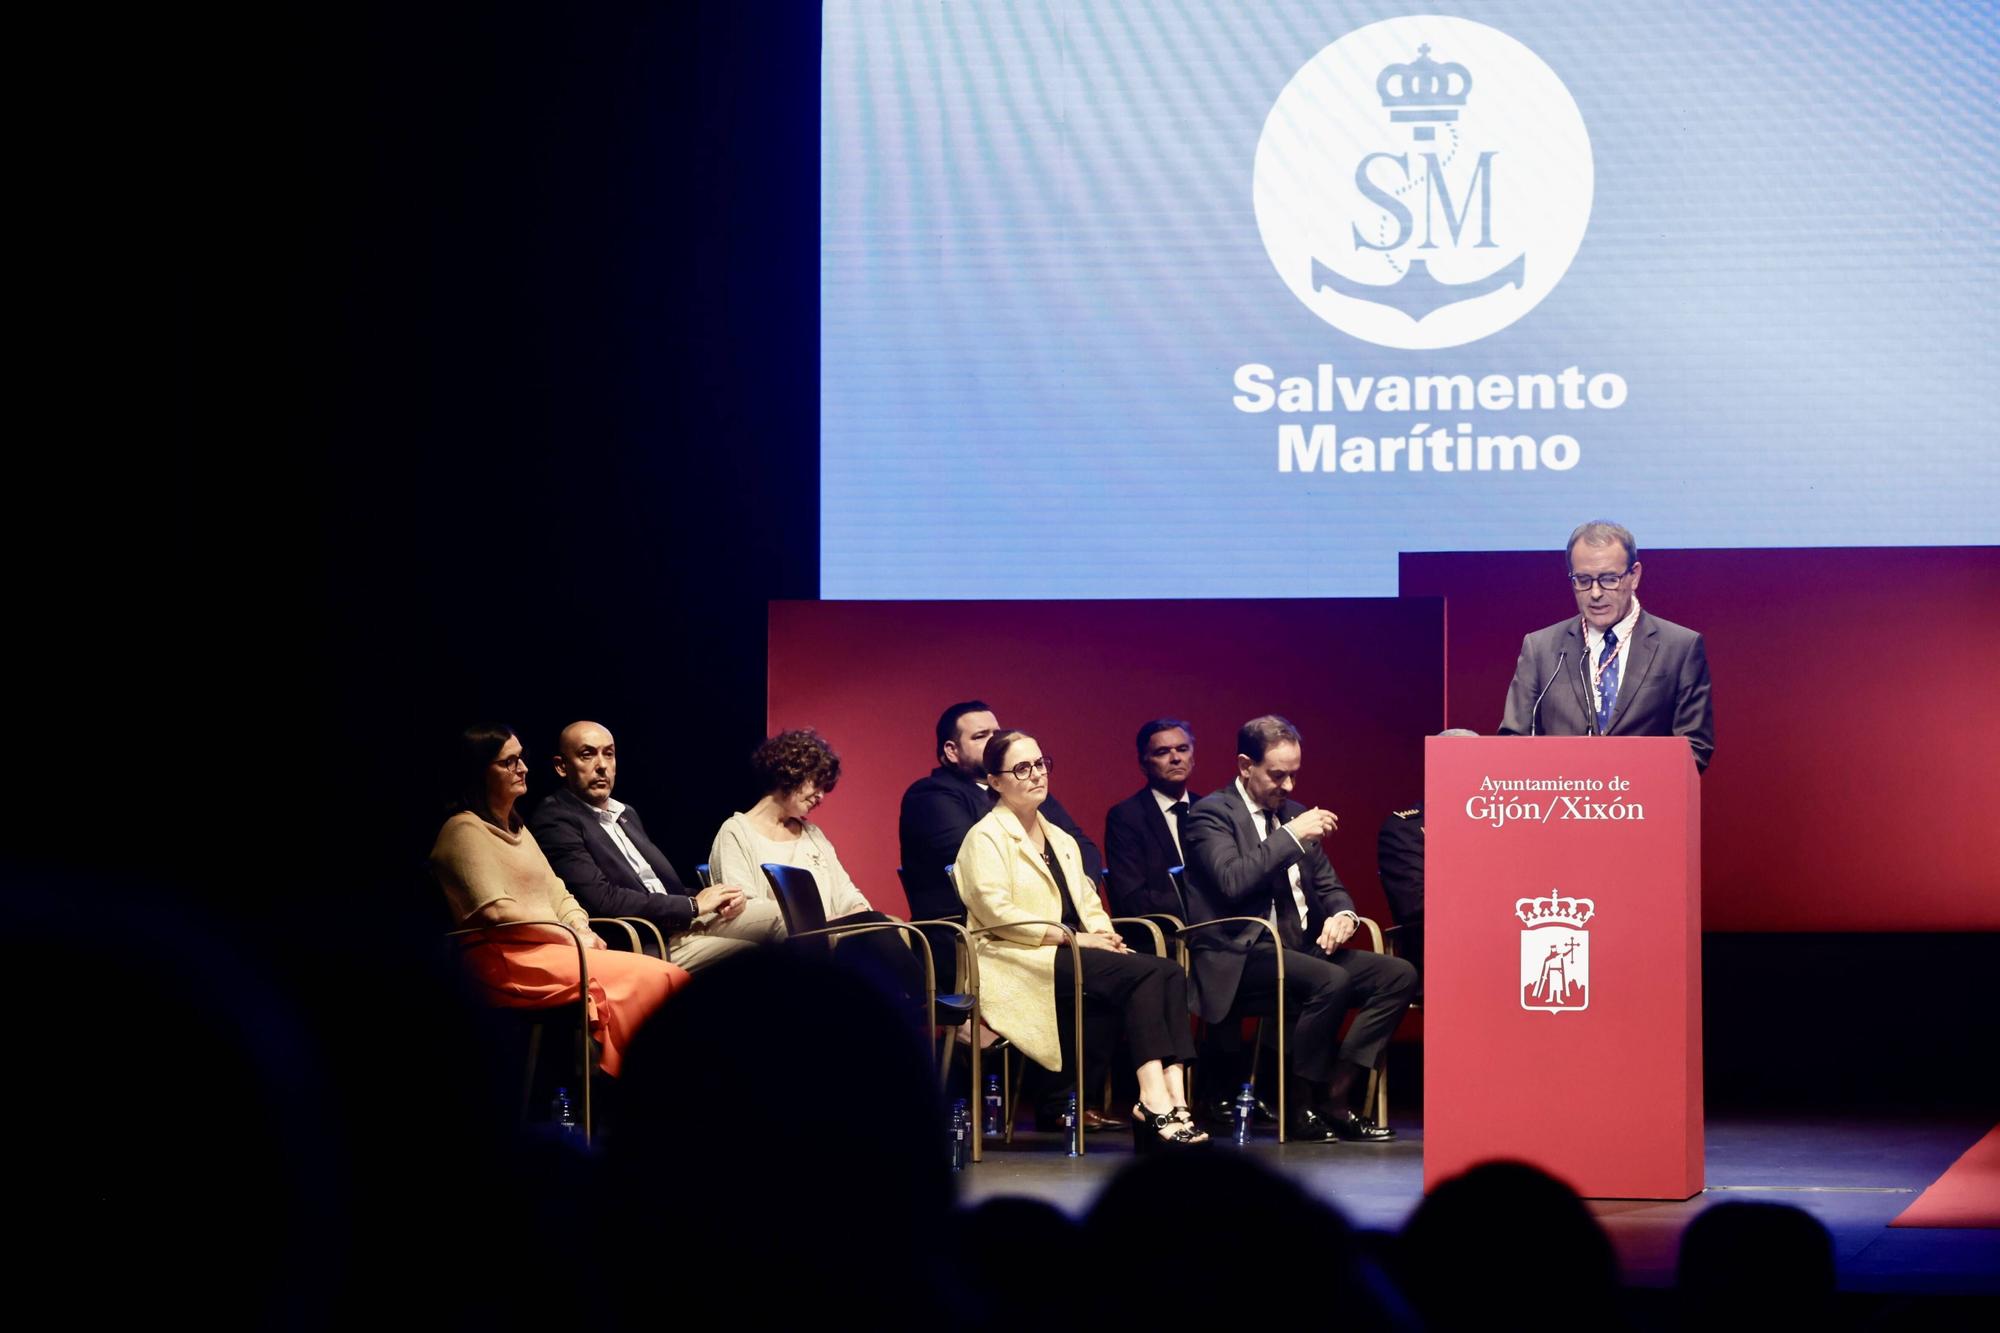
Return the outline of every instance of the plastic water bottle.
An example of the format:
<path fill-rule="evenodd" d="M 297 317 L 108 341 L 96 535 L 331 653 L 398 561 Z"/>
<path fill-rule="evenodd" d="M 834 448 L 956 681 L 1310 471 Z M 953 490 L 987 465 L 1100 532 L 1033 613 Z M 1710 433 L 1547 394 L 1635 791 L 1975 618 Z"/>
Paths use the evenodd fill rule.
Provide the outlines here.
<path fill-rule="evenodd" d="M 1079 1155 L 1078 1136 L 1079 1115 L 1077 1093 L 1071 1091 L 1062 1120 L 1067 1144 L 1067 1154 L 1073 1157 Z"/>
<path fill-rule="evenodd" d="M 566 1139 L 580 1139 L 582 1130 L 575 1117 L 570 1097 L 566 1087 L 558 1087 L 551 1103 L 551 1122 L 557 1134 Z"/>
<path fill-rule="evenodd" d="M 1000 1080 L 998 1073 L 992 1073 L 987 1076 L 984 1098 L 984 1132 L 987 1137 L 999 1136 L 1003 1130 L 1001 1124 L 1003 1105 Z"/>
<path fill-rule="evenodd" d="M 1252 1084 L 1245 1081 L 1233 1103 L 1234 1119 L 1234 1143 L 1240 1147 L 1248 1144 L 1256 1106 L 1256 1100 Z"/>
<path fill-rule="evenodd" d="M 965 1099 L 957 1099 L 954 1104 L 951 1119 L 950 1161 L 953 1172 L 962 1170 L 966 1160 L 969 1135 L 969 1110 Z"/>

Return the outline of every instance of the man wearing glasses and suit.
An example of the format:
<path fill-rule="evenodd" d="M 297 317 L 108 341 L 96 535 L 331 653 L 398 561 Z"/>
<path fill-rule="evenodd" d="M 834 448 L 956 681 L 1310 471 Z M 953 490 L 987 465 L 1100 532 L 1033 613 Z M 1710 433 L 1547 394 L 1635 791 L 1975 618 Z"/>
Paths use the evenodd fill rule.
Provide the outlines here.
<path fill-rule="evenodd" d="M 1380 1142 L 1395 1135 L 1363 1118 L 1354 1110 L 1371 1072 L 1415 994 L 1417 973 L 1404 959 L 1362 950 L 1340 950 L 1360 920 L 1321 843 L 1338 828 L 1335 814 L 1289 799 L 1301 764 L 1300 733 L 1283 717 L 1268 715 L 1247 721 L 1239 731 L 1236 780 L 1195 804 L 1182 826 L 1190 920 L 1252 915 L 1273 922 L 1284 950 L 1286 1016 L 1297 1021 L 1287 1043 L 1292 1072 L 1309 1086 L 1308 1104 L 1294 1114 L 1290 1135 L 1303 1140 Z M 1212 1025 L 1275 1012 L 1278 969 L 1267 931 L 1247 923 L 1228 930 L 1191 932 L 1192 1000 L 1199 1014 Z M 1344 1040 L 1339 1027 L 1350 1008 L 1356 1015 Z"/>
<path fill-rule="evenodd" d="M 1579 615 L 1525 636 L 1499 730 L 1502 735 L 1680 735 L 1688 738 L 1698 770 L 1706 770 L 1715 745 L 1709 670 L 1700 634 L 1641 610 L 1637 596 L 1642 570 L 1631 531 L 1601 519 L 1583 524 L 1572 533 L 1567 547 L 1568 577 Z"/>

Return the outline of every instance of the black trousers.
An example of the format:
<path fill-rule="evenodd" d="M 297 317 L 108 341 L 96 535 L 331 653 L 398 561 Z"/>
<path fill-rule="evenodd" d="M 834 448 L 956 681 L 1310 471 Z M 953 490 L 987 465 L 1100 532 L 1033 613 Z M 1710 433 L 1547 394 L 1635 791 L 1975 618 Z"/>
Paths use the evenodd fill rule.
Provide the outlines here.
<path fill-rule="evenodd" d="M 1186 976 L 1175 962 L 1149 954 L 1121 954 L 1102 949 L 1086 948 L 1078 951 L 1083 977 L 1086 1031 L 1086 1059 L 1095 1064 L 1089 1041 L 1093 1008 L 1121 1016 L 1128 1057 L 1135 1066 L 1157 1059 L 1167 1064 L 1185 1063 L 1194 1059 Z M 1072 1006 L 1075 974 L 1067 946 L 1056 946 L 1054 989 L 1060 1027 L 1064 1027 L 1063 1059 L 1067 1068 L 1075 1039 L 1067 1021 Z"/>
<path fill-rule="evenodd" d="M 1287 1043 L 1293 1072 L 1314 1083 L 1328 1083 L 1340 1061 L 1373 1068 L 1414 996 L 1417 984 L 1417 970 L 1403 959 L 1356 949 L 1337 950 L 1330 956 L 1314 948 L 1309 951 L 1284 950 L 1286 1019 L 1292 1026 Z M 1277 998 L 1276 961 L 1270 948 L 1251 951 L 1228 1021 L 1274 1013 Z M 1358 1010 L 1344 1041 L 1338 1033 L 1348 1009 Z"/>

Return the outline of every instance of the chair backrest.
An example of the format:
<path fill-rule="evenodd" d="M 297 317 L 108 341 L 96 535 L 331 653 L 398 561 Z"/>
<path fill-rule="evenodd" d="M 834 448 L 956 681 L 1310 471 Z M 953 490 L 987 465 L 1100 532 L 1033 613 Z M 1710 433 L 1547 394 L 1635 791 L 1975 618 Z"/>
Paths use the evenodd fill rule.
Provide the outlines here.
<path fill-rule="evenodd" d="M 1188 911 L 1185 881 L 1185 865 L 1176 865 L 1169 868 L 1168 872 L 1175 891 L 1180 910 L 1178 914 L 1182 920 L 1193 924 Z"/>
<path fill-rule="evenodd" d="M 710 863 L 700 863 L 695 868 L 696 873 L 700 887 L 704 889 L 713 887 Z"/>
<path fill-rule="evenodd" d="M 788 932 L 794 934 L 823 928 L 827 923 L 824 906 L 815 878 L 811 871 L 800 867 L 777 863 L 764 863 L 761 867 L 775 894 Z"/>

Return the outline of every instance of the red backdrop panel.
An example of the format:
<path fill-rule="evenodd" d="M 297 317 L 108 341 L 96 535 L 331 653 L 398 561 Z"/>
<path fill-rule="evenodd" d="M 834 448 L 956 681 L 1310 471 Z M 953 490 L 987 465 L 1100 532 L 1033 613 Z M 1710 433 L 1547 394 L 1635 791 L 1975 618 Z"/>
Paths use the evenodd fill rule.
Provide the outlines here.
<path fill-rule="evenodd" d="M 1332 809 L 1342 820 L 1328 850 L 1364 914 L 1387 919 L 1376 873 L 1375 834 L 1388 812 L 1422 799 L 1422 737 L 1439 728 L 1443 705 L 1443 607 L 1436 598 L 1328 600 L 1008 602 L 775 602 L 769 607 L 769 729 L 819 728 L 843 758 L 837 793 L 815 812 L 857 883 L 878 909 L 900 914 L 907 908 L 896 879 L 898 810 L 903 789 L 934 766 L 934 719 L 951 702 L 977 697 L 993 705 L 1002 724 L 1032 729 L 1057 766 L 1051 790 L 1101 846 L 1105 812 L 1142 783 L 1132 742 L 1138 725 L 1155 716 L 1184 716 L 1198 731 L 1194 785 L 1205 793 L 1234 779 L 1234 732 L 1243 721 L 1265 712 L 1282 713 L 1303 733 L 1300 799 Z"/>
<path fill-rule="evenodd" d="M 1992 679 L 2000 661 L 2000 547 L 1649 551 L 1642 547 L 1644 606 L 1704 634 L 1714 682 L 1718 750 L 1703 781 L 1704 923 L 1715 930 L 2000 930 L 2000 867 L 1987 824 L 2000 804 L 2000 712 Z M 1549 553 L 1419 553 L 1400 557 L 1401 592 L 1446 598 L 1448 722 L 1487 733 L 1496 730 L 1523 634 L 1573 613 L 1559 554 Z"/>

